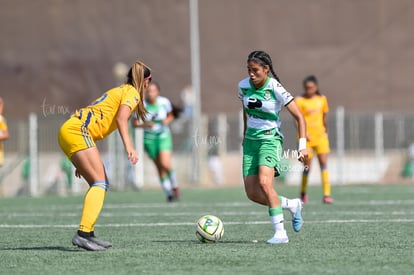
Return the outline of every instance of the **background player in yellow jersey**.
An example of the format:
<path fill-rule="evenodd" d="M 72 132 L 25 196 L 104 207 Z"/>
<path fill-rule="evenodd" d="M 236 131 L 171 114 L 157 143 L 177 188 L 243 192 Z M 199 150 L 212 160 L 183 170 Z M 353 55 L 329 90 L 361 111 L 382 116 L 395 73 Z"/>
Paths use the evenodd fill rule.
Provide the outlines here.
<path fill-rule="evenodd" d="M 3 116 L 4 102 L 2 98 L 0 96 L 0 167 L 3 166 L 4 160 L 4 148 L 3 141 L 9 138 L 9 134 L 7 125 L 6 120 Z"/>
<path fill-rule="evenodd" d="M 79 229 L 72 240 L 72 244 L 85 249 L 95 251 L 104 250 L 113 244 L 96 238 L 94 232 L 94 227 L 100 213 L 109 184 L 100 154 L 95 142 L 104 138 L 117 128 L 124 145 L 128 160 L 133 164 L 137 164 L 138 158 L 137 153 L 133 146 L 128 130 L 128 120 L 135 109 L 138 117 L 145 121 L 146 111 L 142 100 L 143 96 L 143 90 L 148 87 L 152 77 L 149 69 L 142 62 L 138 61 L 133 64 L 127 75 L 127 83 L 106 92 L 90 105 L 77 111 L 74 115 L 63 124 L 58 135 L 59 144 L 64 152 L 76 167 L 76 176 L 83 176 L 90 186 L 85 198 Z"/>
<path fill-rule="evenodd" d="M 329 142 L 327 131 L 327 114 L 329 110 L 327 98 L 323 95 L 321 95 L 319 91 L 317 78 L 314 76 L 308 76 L 303 80 L 304 92 L 303 96 L 295 99 L 298 106 L 305 118 L 307 127 L 307 147 L 312 149 L 308 158 L 305 163 L 305 168 L 302 176 L 301 191 L 301 198 L 304 203 L 307 203 L 308 199 L 307 193 L 308 175 L 311 167 L 312 151 L 316 153 L 320 164 L 323 192 L 323 203 L 332 204 L 331 192 L 329 176 L 329 172 L 327 169 L 327 163 L 328 155 L 330 151 Z"/>

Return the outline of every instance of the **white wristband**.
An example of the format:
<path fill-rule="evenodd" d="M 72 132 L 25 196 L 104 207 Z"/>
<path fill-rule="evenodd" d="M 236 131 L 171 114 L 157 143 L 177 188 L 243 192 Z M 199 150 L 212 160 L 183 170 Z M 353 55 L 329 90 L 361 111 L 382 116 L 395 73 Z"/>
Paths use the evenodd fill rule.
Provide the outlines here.
<path fill-rule="evenodd" d="M 306 147 L 307 139 L 305 138 L 299 138 L 298 152 L 299 151 L 306 149 Z"/>

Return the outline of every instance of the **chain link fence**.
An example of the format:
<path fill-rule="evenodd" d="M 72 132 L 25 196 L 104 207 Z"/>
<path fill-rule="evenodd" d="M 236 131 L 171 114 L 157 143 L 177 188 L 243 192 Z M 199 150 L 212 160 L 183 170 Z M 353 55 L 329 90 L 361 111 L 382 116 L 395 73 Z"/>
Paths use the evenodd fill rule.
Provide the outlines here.
<path fill-rule="evenodd" d="M 371 113 L 342 112 L 340 108 L 328 115 L 328 129 L 331 148 L 329 167 L 333 184 L 359 183 L 400 182 L 402 170 L 407 159 L 406 149 L 410 143 L 414 142 L 414 113 L 383 112 Z M 30 131 L 29 119 L 8 119 L 10 139 L 5 142 L 5 165 L 0 168 L 0 190 L 4 196 L 12 196 L 18 194 L 40 195 L 50 193 L 66 194 L 79 192 L 88 186 L 73 177 L 73 167 L 60 150 L 57 140 L 57 133 L 60 126 L 68 117 L 68 115 L 40 115 L 35 116 L 37 124 L 36 130 L 37 140 L 33 143 L 32 137 L 36 135 Z M 192 184 L 192 166 L 194 162 L 193 149 L 202 150 L 201 168 L 199 184 L 203 185 L 214 184 L 241 184 L 241 149 L 242 117 L 239 113 L 204 116 L 197 127 L 191 127 L 191 119 L 180 118 L 170 126 L 173 134 L 174 164 L 179 181 L 183 184 Z M 141 168 L 137 169 L 128 164 L 118 132 L 113 133 L 109 138 L 97 143 L 100 150 L 111 181 L 112 188 L 119 189 L 158 186 L 158 181 L 156 171 L 151 161 L 142 151 L 142 135 L 131 127 L 131 133 L 138 136 L 134 138 L 136 145 L 141 146 Z M 283 112 L 281 117 L 283 122 L 282 127 L 285 136 L 284 143 L 284 151 L 296 149 L 296 130 L 294 121 L 287 112 Z M 281 180 L 289 184 L 300 184 L 301 166 L 290 156 L 286 161 L 288 166 Z M 314 165 L 309 182 L 319 184 L 318 166 Z M 37 184 L 34 188 L 31 184 Z M 37 166 L 36 171 L 32 171 Z"/>

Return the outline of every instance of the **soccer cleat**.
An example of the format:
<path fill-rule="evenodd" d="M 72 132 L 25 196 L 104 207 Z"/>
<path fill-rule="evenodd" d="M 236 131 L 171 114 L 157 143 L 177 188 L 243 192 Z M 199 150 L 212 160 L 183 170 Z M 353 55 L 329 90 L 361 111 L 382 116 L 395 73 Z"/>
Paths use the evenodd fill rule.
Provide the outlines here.
<path fill-rule="evenodd" d="M 94 236 L 90 237 L 87 239 L 98 245 L 104 248 L 108 248 L 112 247 L 112 244 L 109 242 L 102 240 L 101 240 Z"/>
<path fill-rule="evenodd" d="M 334 202 L 334 200 L 329 196 L 324 196 L 323 201 L 324 204 L 333 204 Z"/>
<path fill-rule="evenodd" d="M 173 195 L 169 195 L 168 197 L 167 195 L 167 202 L 170 203 L 174 202 L 174 196 Z"/>
<path fill-rule="evenodd" d="M 296 202 L 297 200 L 297 205 L 295 211 L 296 212 L 292 212 L 292 223 L 293 229 L 295 232 L 299 232 L 301 229 L 304 221 L 303 220 L 301 210 L 302 212 L 302 206 L 303 208 L 302 201 L 299 199 L 295 199 Z"/>
<path fill-rule="evenodd" d="M 90 237 L 86 238 L 79 236 L 77 232 L 76 234 L 72 239 L 72 243 L 74 246 L 78 246 L 80 248 L 91 251 L 101 251 L 105 250 L 105 248 L 97 244 L 91 240 L 90 241 Z"/>
<path fill-rule="evenodd" d="M 178 187 L 176 187 L 172 189 L 173 193 L 174 200 L 179 200 L 180 198 L 180 192 Z"/>
<path fill-rule="evenodd" d="M 267 243 L 270 244 L 284 244 L 289 242 L 289 240 L 285 230 L 280 230 L 276 232 L 275 232 L 274 236 L 271 239 L 267 240 Z"/>
<path fill-rule="evenodd" d="M 303 204 L 307 204 L 308 202 L 308 197 L 306 193 L 301 193 L 301 202 L 302 200 Z"/>

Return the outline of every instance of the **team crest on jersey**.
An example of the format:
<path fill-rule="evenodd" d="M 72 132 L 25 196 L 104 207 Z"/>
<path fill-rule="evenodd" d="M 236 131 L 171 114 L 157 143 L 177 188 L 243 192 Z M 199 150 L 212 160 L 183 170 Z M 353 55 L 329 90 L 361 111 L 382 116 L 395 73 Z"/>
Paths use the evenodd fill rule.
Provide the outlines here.
<path fill-rule="evenodd" d="M 271 99 L 271 95 L 269 90 L 266 90 L 265 92 L 264 99 L 266 100 L 270 100 Z"/>

